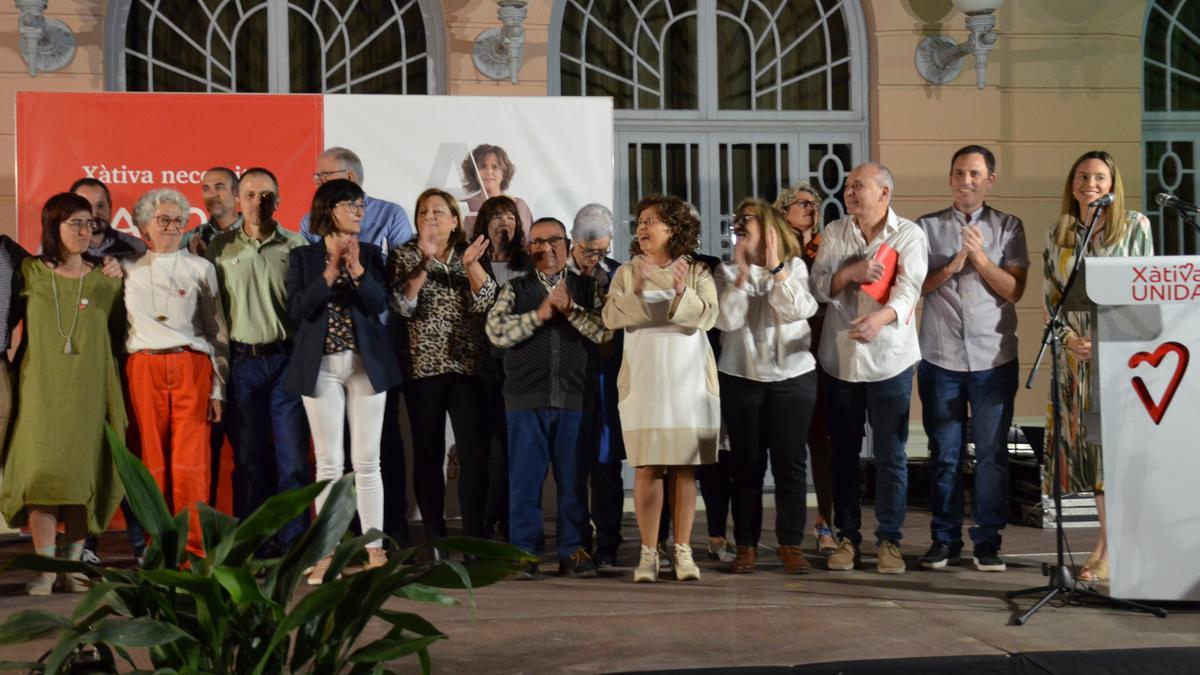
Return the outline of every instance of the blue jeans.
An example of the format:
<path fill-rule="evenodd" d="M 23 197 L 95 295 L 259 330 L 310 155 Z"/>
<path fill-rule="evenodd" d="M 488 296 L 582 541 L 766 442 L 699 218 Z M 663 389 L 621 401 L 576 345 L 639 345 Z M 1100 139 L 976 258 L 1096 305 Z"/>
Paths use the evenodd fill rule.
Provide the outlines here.
<path fill-rule="evenodd" d="M 557 490 L 557 504 L 558 512 L 556 537 L 560 559 L 567 558 L 583 546 L 583 535 L 586 519 L 584 496 L 585 473 L 578 441 L 582 411 L 556 408 L 507 411 L 509 454 L 509 543 L 527 552 L 539 554 L 544 550 L 544 535 L 541 510 L 542 487 L 547 473 L 548 465 L 552 466 Z"/>
<path fill-rule="evenodd" d="M 287 392 L 282 383 L 289 356 L 287 349 L 265 356 L 233 355 L 228 390 L 228 417 L 226 428 L 234 453 L 234 515 L 243 520 L 255 511 L 270 496 L 309 484 L 314 480 L 308 464 L 309 440 L 305 415 L 300 396 Z M 310 519 L 307 512 L 287 524 L 276 533 L 276 543 L 283 549 L 303 533 Z"/>
<path fill-rule="evenodd" d="M 902 538 L 901 529 L 906 515 L 907 497 L 907 459 L 906 450 L 912 382 L 912 367 L 891 378 L 875 382 L 851 382 L 829 377 L 829 423 L 832 445 L 832 469 L 834 524 L 842 538 L 849 539 L 857 548 L 861 543 L 861 508 L 858 495 L 860 480 L 859 458 L 865 433 L 864 424 L 869 421 L 872 432 L 872 443 L 876 472 L 875 512 L 878 524 L 875 534 L 876 542 L 889 541 L 898 545 Z"/>
<path fill-rule="evenodd" d="M 924 361 L 918 365 L 918 388 L 923 407 L 923 421 L 929 444 L 931 467 L 932 541 L 956 547 L 962 546 L 963 496 L 961 472 L 966 441 L 965 428 L 969 417 L 975 448 L 976 465 L 973 516 L 975 526 L 970 529 L 970 536 L 976 548 L 987 547 L 999 550 L 1001 543 L 1000 531 L 1006 525 L 1008 500 L 1008 474 L 1007 433 L 1012 421 L 1014 399 L 1018 384 L 1018 363 L 1015 359 L 1007 364 L 983 371 L 965 372 L 948 370 Z"/>

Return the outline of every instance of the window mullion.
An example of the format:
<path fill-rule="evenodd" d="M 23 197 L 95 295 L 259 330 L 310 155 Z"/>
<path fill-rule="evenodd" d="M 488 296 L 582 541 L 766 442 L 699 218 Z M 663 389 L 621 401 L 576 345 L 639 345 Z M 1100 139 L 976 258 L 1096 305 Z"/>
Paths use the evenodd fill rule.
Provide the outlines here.
<path fill-rule="evenodd" d="M 698 48 L 697 53 L 697 82 L 698 94 L 697 98 L 700 117 L 710 119 L 715 117 L 719 109 L 717 78 L 717 49 Z M 717 46 L 716 0 L 698 0 L 697 33 L 697 44 Z"/>
<path fill-rule="evenodd" d="M 288 5 L 287 0 L 268 0 L 267 8 L 268 40 L 268 90 L 273 93 L 290 93 L 290 53 L 290 45 L 288 37 Z"/>

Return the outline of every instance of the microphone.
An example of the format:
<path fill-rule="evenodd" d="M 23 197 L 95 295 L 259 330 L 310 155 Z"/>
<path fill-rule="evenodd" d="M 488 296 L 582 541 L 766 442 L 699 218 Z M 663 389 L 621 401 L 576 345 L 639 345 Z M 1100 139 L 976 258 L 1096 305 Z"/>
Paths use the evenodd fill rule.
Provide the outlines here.
<path fill-rule="evenodd" d="M 1110 192 L 1102 197 L 1090 203 L 1088 207 L 1092 209 L 1099 208 L 1104 208 L 1110 206 L 1114 200 L 1114 194 Z"/>
<path fill-rule="evenodd" d="M 1156 203 L 1160 206 L 1168 207 L 1183 211 L 1194 213 L 1200 213 L 1200 206 L 1198 206 L 1182 200 L 1168 193 L 1159 193 L 1155 199 Z"/>

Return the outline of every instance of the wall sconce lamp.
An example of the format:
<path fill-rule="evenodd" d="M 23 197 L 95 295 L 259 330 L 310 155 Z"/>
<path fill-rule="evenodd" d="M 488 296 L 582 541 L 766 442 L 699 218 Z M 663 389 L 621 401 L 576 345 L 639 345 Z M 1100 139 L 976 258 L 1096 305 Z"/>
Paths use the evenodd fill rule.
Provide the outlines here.
<path fill-rule="evenodd" d="M 987 57 L 998 39 L 994 29 L 996 22 L 994 12 L 1003 4 L 1005 0 L 952 0 L 954 7 L 967 15 L 966 26 L 970 33 L 966 41 L 960 45 L 946 36 L 927 36 L 918 45 L 915 58 L 917 70 L 924 79 L 935 84 L 946 84 L 954 80 L 960 73 L 967 54 L 974 53 L 975 60 L 977 87 L 982 90 L 985 86 Z"/>
<path fill-rule="evenodd" d="M 39 71 L 52 72 L 60 70 L 70 63 L 76 51 L 75 37 L 69 27 L 60 20 L 45 17 L 44 13 L 47 7 L 47 0 L 15 0 L 15 5 L 19 12 L 19 30 L 20 54 L 28 66 L 30 75 L 35 77 Z"/>
<path fill-rule="evenodd" d="M 496 0 L 498 7 L 497 15 L 502 24 L 500 28 L 493 28 L 480 33 L 475 40 L 473 50 L 473 60 L 477 70 L 489 78 L 497 80 L 508 79 L 515 85 L 518 81 L 518 71 L 523 59 L 523 50 L 525 39 L 525 30 L 522 23 L 526 17 L 528 0 Z"/>

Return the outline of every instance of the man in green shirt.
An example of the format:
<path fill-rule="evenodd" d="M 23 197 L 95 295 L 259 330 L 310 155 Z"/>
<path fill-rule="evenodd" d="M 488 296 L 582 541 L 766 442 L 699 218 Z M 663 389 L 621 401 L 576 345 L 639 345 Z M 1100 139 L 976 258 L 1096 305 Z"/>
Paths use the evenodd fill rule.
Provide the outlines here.
<path fill-rule="evenodd" d="M 228 418 L 226 426 L 234 452 L 234 516 L 245 519 L 271 495 L 308 484 L 312 480 L 307 462 L 308 432 L 300 397 L 284 391 L 283 378 L 291 348 L 291 332 L 287 320 L 286 282 L 290 250 L 308 244 L 300 235 L 282 228 L 272 216 L 279 201 L 278 182 L 269 169 L 253 168 L 244 171 L 238 185 L 238 200 L 243 216 L 242 227 L 217 234 L 206 249 L 206 256 L 215 266 L 227 316 L 231 343 L 231 371 L 228 389 Z M 301 516 L 281 529 L 274 544 L 284 548 L 303 532 L 308 516 Z"/>

